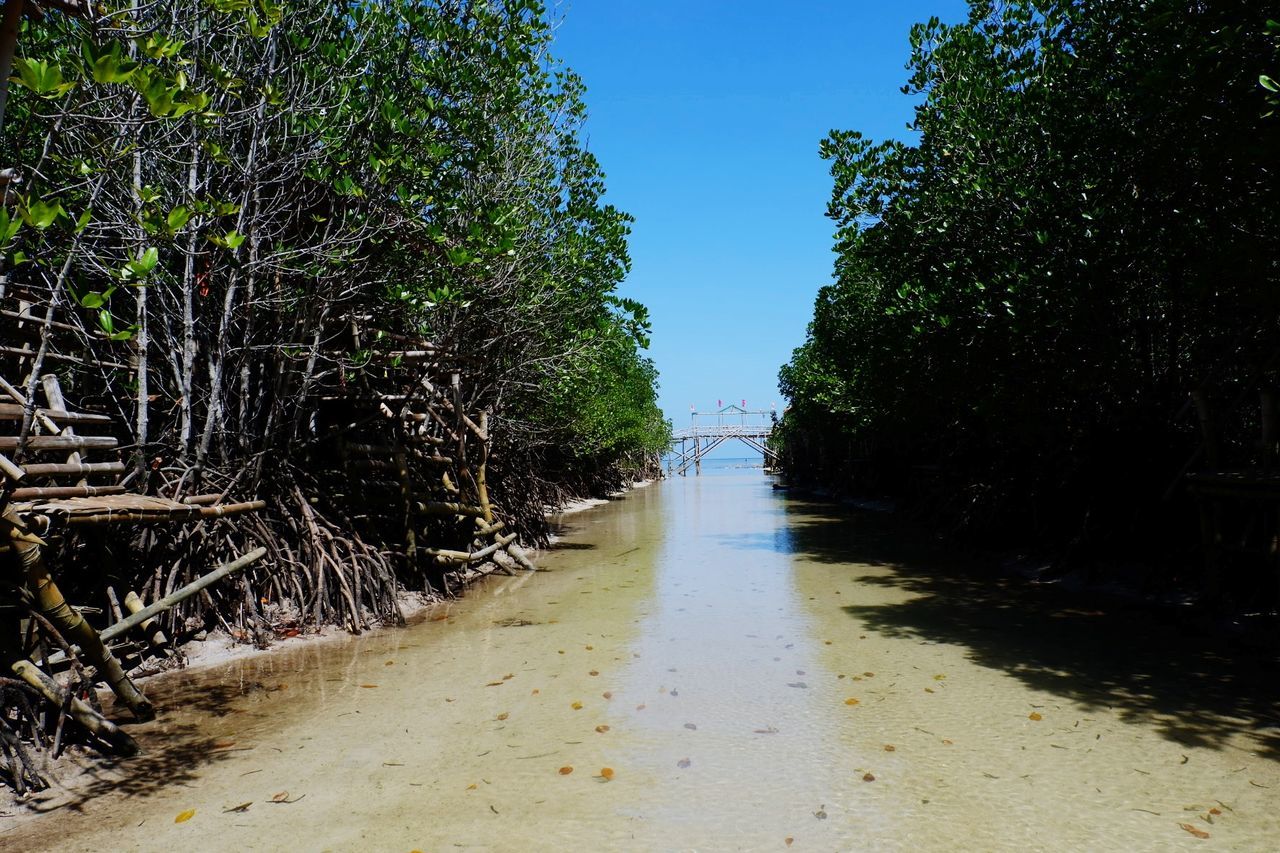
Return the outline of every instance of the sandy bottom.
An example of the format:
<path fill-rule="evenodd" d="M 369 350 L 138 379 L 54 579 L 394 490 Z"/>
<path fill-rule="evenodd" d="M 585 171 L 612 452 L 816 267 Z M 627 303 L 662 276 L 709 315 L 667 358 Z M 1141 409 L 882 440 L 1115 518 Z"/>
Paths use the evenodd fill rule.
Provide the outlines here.
<path fill-rule="evenodd" d="M 1280 738 L 1275 671 L 1135 611 L 1110 609 L 978 573 L 892 530 L 881 515 L 848 514 L 774 493 L 761 473 L 736 471 L 670 481 L 567 519 L 563 538 L 542 562 L 550 571 L 487 581 L 463 601 L 430 609 L 409 629 L 290 648 L 221 664 L 151 689 L 162 716 L 133 730 L 148 754 L 110 766 L 32 805 L 44 814 L 25 823 L 0 818 L 0 848 L 19 850 L 873 850 L 1274 850 L 1280 833 Z"/>

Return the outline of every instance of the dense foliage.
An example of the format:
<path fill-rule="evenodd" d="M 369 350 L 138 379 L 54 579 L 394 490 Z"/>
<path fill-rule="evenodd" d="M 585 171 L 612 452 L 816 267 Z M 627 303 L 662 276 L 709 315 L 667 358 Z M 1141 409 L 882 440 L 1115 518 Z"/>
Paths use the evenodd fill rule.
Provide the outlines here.
<path fill-rule="evenodd" d="M 1275 101 L 1276 38 L 1275 5 L 1257 0 L 974 0 L 968 22 L 950 26 L 934 20 L 912 29 L 909 94 L 918 97 L 915 143 L 871 141 L 858 132 L 834 131 L 820 146 L 835 179 L 829 215 L 837 223 L 835 281 L 821 290 L 807 340 L 781 372 L 782 389 L 792 402 L 782 425 L 788 469 L 794 478 L 831 485 L 929 494 L 951 523 L 1084 541 L 1142 540 L 1153 520 L 1182 521 L 1163 499 L 1199 443 L 1188 393 L 1205 390 L 1232 429 L 1256 439 L 1258 389 L 1275 383 L 1280 349 L 1280 183 L 1275 172 L 1280 130 Z M 1193 524 L 1170 541 L 1185 542 Z"/>
<path fill-rule="evenodd" d="M 548 55 L 552 27 L 537 0 L 397 0 L 373 3 L 314 0 L 167 0 L 153 4 L 107 4 L 86 20 L 57 14 L 23 26 L 0 162 L 17 165 L 23 180 L 0 213 L 5 274 L 43 304 L 76 309 L 87 339 L 115 341 L 115 360 L 140 364 L 140 371 L 81 380 L 74 394 L 104 396 L 132 426 L 140 481 L 155 455 L 189 466 L 197 479 L 211 467 L 233 472 L 255 459 L 249 490 L 298 458 L 277 451 L 314 439 L 314 412 L 295 403 L 325 378 L 352 387 L 388 366 L 379 351 L 404 350 L 404 339 L 427 339 L 466 367 L 468 409 L 489 411 L 494 427 L 496 499 L 538 507 L 569 489 L 609 488 L 663 447 L 668 432 L 655 403 L 655 372 L 642 353 L 649 327 L 643 307 L 613 294 L 628 269 L 629 216 L 603 202 L 603 172 L 577 136 L 586 114 L 580 80 Z"/>

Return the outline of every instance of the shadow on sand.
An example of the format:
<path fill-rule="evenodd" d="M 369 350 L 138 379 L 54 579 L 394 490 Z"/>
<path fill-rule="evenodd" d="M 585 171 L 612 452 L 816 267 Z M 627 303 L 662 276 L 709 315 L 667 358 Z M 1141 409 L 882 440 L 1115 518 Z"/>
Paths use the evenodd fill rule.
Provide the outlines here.
<path fill-rule="evenodd" d="M 844 610 L 884 636 L 964 646 L 971 661 L 1013 676 L 1032 688 L 1047 691 L 1091 707 L 1116 709 L 1124 719 L 1150 726 L 1167 739 L 1187 746 L 1225 748 L 1227 736 L 1245 735 L 1261 758 L 1280 760 L 1280 669 L 1273 655 L 1239 646 L 1198 626 L 1194 615 L 1087 589 L 1076 590 L 1009 577 L 992 561 L 958 555 L 884 514 L 848 511 L 841 507 L 788 499 L 787 535 L 725 537 L 725 545 L 749 549 L 783 550 L 836 568 L 850 564 L 888 566 L 893 572 L 859 577 L 859 583 L 884 586 L 911 594 L 903 603 L 847 606 Z"/>

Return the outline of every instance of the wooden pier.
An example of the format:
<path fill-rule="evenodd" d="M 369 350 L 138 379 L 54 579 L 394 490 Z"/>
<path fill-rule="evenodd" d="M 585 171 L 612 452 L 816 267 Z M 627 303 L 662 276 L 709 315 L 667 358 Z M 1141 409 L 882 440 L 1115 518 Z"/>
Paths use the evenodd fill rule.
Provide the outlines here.
<path fill-rule="evenodd" d="M 776 422 L 775 412 L 768 410 L 748 410 L 736 405 L 730 405 L 712 413 L 691 412 L 691 427 L 674 431 L 668 469 L 669 473 L 684 476 L 692 466 L 696 475 L 700 475 L 702 457 L 729 440 L 737 439 L 753 450 L 762 454 L 766 467 L 771 467 L 776 460 L 776 454 L 767 443 Z"/>

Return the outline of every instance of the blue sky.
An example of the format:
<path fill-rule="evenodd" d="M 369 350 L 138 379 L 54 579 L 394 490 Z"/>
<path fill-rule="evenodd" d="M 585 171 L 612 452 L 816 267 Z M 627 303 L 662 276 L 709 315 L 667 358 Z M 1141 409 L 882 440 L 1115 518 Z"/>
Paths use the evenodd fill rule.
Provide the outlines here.
<path fill-rule="evenodd" d="M 757 0 L 571 0 L 552 10 L 560 19 L 554 52 L 586 80 L 589 145 L 607 172 L 608 200 L 637 218 L 630 244 L 633 268 L 621 292 L 650 306 L 655 329 L 650 353 L 661 374 L 660 403 L 677 428 L 688 425 L 690 404 L 709 411 L 719 399 L 765 408 L 784 404 L 777 390 L 777 370 L 803 338 L 817 289 L 830 279 L 832 223 L 823 216 L 831 187 L 826 163 L 817 157 L 818 142 L 832 129 L 858 129 L 876 138 L 907 138 L 912 101 L 902 94 L 910 25 L 936 15 L 947 22 L 964 19 L 968 5 L 960 0 L 927 0 L 764 3 Z"/>

